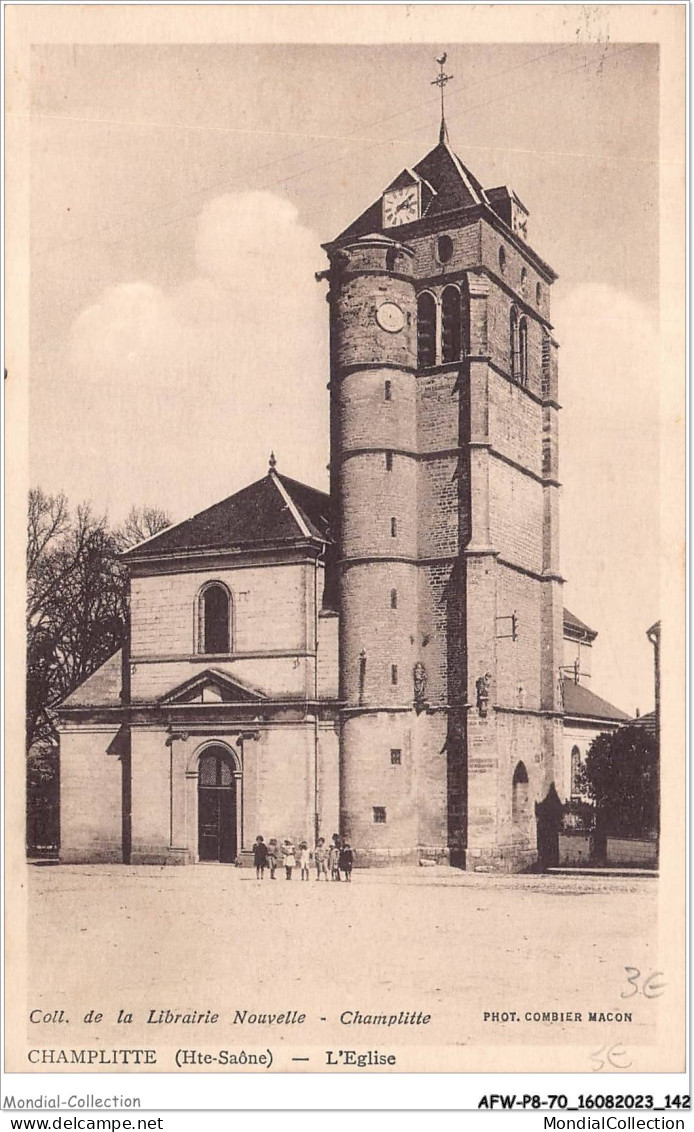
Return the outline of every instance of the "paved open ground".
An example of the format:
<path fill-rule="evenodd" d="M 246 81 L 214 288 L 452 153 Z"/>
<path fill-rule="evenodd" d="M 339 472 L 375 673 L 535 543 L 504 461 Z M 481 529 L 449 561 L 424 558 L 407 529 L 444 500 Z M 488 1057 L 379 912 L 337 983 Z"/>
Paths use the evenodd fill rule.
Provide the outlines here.
<path fill-rule="evenodd" d="M 70 1022 L 26 1026 L 32 1047 L 73 1044 L 82 1015 L 91 1009 L 104 1012 L 103 1023 L 80 1034 L 103 1046 L 179 1044 L 236 1048 L 291 1043 L 352 1045 L 367 1049 L 394 1043 L 424 1045 L 583 1044 L 628 1039 L 638 1045 L 652 1040 L 657 1004 L 639 996 L 627 1003 L 625 965 L 651 972 L 656 965 L 656 879 L 647 878 L 469 875 L 446 868 L 357 871 L 352 884 L 256 879 L 252 872 L 218 864 L 183 868 L 83 866 L 34 866 L 29 869 L 29 1007 L 47 1012 L 64 1008 Z M 368 1014 L 421 1011 L 433 1017 L 428 1026 L 389 1028 L 340 1024 L 342 1011 Z M 219 1024 L 186 1026 L 144 1025 L 150 1011 L 213 1011 L 221 1015 Z M 234 1023 L 236 1010 L 306 1013 L 302 1026 Z M 582 1012 L 582 1022 L 525 1021 L 525 1011 Z M 629 1025 L 588 1023 L 587 1013 L 626 1011 L 634 1013 Z M 484 1020 L 484 1012 L 515 1012 L 521 1021 Z M 115 1024 L 117 1008 L 133 1012 L 133 1027 Z"/>

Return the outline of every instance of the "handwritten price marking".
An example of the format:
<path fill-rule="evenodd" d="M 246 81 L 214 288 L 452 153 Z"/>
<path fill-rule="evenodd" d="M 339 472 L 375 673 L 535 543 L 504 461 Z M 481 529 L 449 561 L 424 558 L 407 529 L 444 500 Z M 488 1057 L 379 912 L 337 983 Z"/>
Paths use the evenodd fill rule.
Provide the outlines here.
<path fill-rule="evenodd" d="M 591 1060 L 597 1063 L 593 1067 L 593 1072 L 598 1072 L 602 1070 L 607 1063 L 612 1069 L 623 1070 L 627 1069 L 632 1065 L 632 1061 L 624 1062 L 629 1055 L 623 1045 L 619 1044 L 614 1044 L 610 1046 L 603 1045 L 591 1055 Z"/>
<path fill-rule="evenodd" d="M 650 999 L 662 996 L 667 983 L 656 981 L 663 976 L 663 972 L 653 971 L 648 976 L 643 978 L 639 969 L 631 966 L 626 966 L 624 969 L 627 974 L 627 981 L 633 990 L 621 992 L 621 998 L 630 998 L 640 993 Z"/>

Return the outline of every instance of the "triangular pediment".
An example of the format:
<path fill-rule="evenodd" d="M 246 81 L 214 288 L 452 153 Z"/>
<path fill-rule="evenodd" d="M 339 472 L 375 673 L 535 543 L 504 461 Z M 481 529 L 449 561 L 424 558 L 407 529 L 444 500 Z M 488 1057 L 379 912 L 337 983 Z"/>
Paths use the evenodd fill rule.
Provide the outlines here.
<path fill-rule="evenodd" d="M 171 690 L 159 700 L 162 704 L 251 703 L 261 701 L 266 698 L 263 693 L 228 673 L 207 668 Z"/>

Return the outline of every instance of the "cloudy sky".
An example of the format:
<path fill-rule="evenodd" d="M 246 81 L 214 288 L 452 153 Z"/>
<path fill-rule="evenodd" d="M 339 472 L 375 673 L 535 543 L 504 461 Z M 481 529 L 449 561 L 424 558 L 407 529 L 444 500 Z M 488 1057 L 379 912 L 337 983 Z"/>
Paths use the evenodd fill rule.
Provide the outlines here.
<path fill-rule="evenodd" d="M 264 474 L 271 448 L 284 472 L 324 488 L 327 484 L 327 305 L 313 273 L 326 265 L 321 247 L 375 199 L 403 166 L 415 164 L 438 140 L 438 107 L 432 46 L 123 46 L 42 46 L 33 48 L 31 128 L 31 480 L 49 491 L 64 490 L 73 502 L 89 499 L 117 520 L 134 504 L 155 503 L 182 519 Z M 559 273 L 551 308 L 560 350 L 562 550 L 566 605 L 597 630 L 594 689 L 628 712 L 652 707 L 652 655 L 644 630 L 658 618 L 658 391 L 656 382 L 658 306 L 658 52 L 652 45 L 567 43 L 449 46 L 447 118 L 452 145 L 484 185 L 511 184 L 530 211 L 529 242 Z"/>

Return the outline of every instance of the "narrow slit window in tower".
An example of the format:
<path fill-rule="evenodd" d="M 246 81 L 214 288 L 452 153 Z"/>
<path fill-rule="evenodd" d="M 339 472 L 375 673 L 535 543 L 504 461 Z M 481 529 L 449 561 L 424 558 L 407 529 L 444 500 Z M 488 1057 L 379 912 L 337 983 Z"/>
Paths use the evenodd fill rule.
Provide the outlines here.
<path fill-rule="evenodd" d="M 543 397 L 549 397 L 550 393 L 551 371 L 550 337 L 546 330 L 543 330 L 542 341 L 542 382 L 541 391 Z"/>
<path fill-rule="evenodd" d="M 542 470 L 544 474 L 550 473 L 552 460 L 551 439 L 550 437 L 544 437 L 542 441 Z"/>
<path fill-rule="evenodd" d="M 390 525 L 391 527 L 391 537 L 397 537 L 397 521 L 395 517 L 392 517 Z"/>
<path fill-rule="evenodd" d="M 398 598 L 397 589 L 393 588 L 395 589 L 391 589 L 390 598 L 390 603 L 391 609 L 396 609 L 398 604 Z"/>
<path fill-rule="evenodd" d="M 392 471 L 393 465 L 393 454 L 390 450 L 385 453 L 385 466 L 387 471 Z"/>
<path fill-rule="evenodd" d="M 392 397 L 392 388 L 390 380 L 385 380 L 384 385 L 384 401 L 391 401 Z"/>
<path fill-rule="evenodd" d="M 394 686 L 398 684 L 398 666 L 394 664 L 391 667 L 391 684 Z"/>

